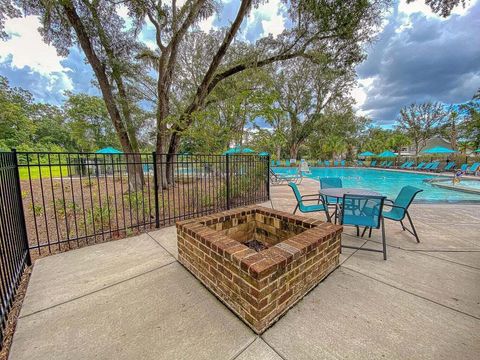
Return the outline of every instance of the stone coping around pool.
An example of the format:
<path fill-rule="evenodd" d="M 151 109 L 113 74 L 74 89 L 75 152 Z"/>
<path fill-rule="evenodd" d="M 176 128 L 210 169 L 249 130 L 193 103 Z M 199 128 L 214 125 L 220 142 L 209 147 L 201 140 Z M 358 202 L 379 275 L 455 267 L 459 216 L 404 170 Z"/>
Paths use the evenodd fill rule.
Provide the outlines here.
<path fill-rule="evenodd" d="M 259 206 L 248 206 L 198 218 L 176 222 L 177 236 L 180 262 L 257 333 L 262 333 L 292 306 L 339 265 L 340 245 L 342 226 Z M 261 230 L 262 240 L 270 243 L 268 248 L 258 252 L 243 244 L 237 234 L 235 239 L 228 235 L 228 231 L 236 226 L 244 226 L 252 222 Z M 272 240 L 272 232 L 281 234 Z M 228 224 L 225 230 L 221 224 Z"/>
<path fill-rule="evenodd" d="M 453 183 L 448 185 L 447 181 L 443 180 L 434 180 L 430 181 L 431 186 L 432 185 L 441 188 L 457 191 L 474 194 L 480 195 L 480 189 L 476 189 L 463 186 L 461 180 L 458 184 L 454 185 Z M 480 183 L 480 179 L 466 179 L 469 181 L 479 181 Z"/>

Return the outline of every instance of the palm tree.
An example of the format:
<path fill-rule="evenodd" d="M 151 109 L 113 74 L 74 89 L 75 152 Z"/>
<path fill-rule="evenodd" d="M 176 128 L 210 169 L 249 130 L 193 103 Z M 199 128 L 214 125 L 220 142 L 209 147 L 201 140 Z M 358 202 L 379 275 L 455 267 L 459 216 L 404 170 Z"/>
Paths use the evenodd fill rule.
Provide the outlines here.
<path fill-rule="evenodd" d="M 387 147 L 398 153 L 398 155 L 401 155 L 401 151 L 402 147 L 410 145 L 412 142 L 410 138 L 406 135 L 400 132 L 395 132 L 387 141 Z"/>

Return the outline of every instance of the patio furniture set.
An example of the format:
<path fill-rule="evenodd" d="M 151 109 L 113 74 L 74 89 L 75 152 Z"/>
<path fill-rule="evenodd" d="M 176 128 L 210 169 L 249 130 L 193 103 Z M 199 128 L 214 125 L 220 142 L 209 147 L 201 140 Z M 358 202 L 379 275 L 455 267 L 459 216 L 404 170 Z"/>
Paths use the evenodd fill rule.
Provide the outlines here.
<path fill-rule="evenodd" d="M 338 222 L 342 225 L 354 226 L 357 230 L 357 236 L 363 237 L 368 229 L 368 236 L 371 237 L 372 229 L 381 229 L 383 250 L 360 247 L 355 247 L 344 245 L 342 247 L 383 253 L 383 259 L 387 260 L 386 247 L 386 239 L 384 219 L 400 222 L 403 230 L 412 234 L 419 243 L 419 238 L 408 210 L 417 194 L 424 191 L 412 186 L 404 186 L 394 200 L 388 199 L 380 193 L 371 190 L 352 188 L 344 188 L 340 178 L 321 178 L 319 194 L 301 195 L 296 183 L 291 182 L 288 184 L 293 190 L 297 203 L 293 213 L 298 210 L 303 213 L 324 212 L 328 222 Z M 410 225 L 410 230 L 404 223 L 406 218 Z M 360 228 L 364 228 L 361 235 Z"/>

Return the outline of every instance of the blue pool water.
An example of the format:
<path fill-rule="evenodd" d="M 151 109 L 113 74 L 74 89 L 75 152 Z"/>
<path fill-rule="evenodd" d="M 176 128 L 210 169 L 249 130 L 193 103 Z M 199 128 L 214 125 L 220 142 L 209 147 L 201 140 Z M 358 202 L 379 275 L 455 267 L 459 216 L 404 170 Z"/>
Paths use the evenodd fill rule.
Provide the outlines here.
<path fill-rule="evenodd" d="M 431 174 L 420 174 L 409 172 L 392 171 L 377 169 L 349 168 L 310 168 L 312 174 L 304 174 L 305 177 L 311 178 L 317 180 L 321 177 L 341 177 L 344 187 L 351 187 L 368 189 L 376 191 L 392 199 L 394 199 L 403 186 L 411 185 L 425 190 L 417 196 L 416 202 L 480 202 L 480 195 L 473 194 L 452 190 L 435 187 L 424 181 L 425 180 L 439 177 Z M 297 172 L 297 168 L 272 168 L 276 173 L 293 174 Z M 448 177 L 440 177 L 448 180 Z"/>

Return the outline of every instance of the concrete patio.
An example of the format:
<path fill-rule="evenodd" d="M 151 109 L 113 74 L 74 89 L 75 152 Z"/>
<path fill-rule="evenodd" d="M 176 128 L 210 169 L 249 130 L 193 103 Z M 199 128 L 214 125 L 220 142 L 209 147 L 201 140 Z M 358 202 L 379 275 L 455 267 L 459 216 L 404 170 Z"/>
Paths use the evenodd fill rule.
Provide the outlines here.
<path fill-rule="evenodd" d="M 261 336 L 256 335 L 176 261 L 177 252 L 175 227 L 170 227 L 135 237 L 88 247 L 38 260 L 35 264 L 11 348 L 10 359 L 242 359 L 478 359 L 480 352 L 480 205 L 446 205 L 414 204 L 411 212 L 422 242 L 418 245 L 411 235 L 402 231 L 399 223 L 387 222 L 388 261 L 384 261 L 381 254 L 362 251 L 344 250 L 341 256 L 341 266 Z M 275 208 L 291 212 L 294 206 L 291 190 L 286 186 L 272 187 L 272 203 Z M 374 232 L 371 240 L 355 238 L 354 229 L 345 228 L 343 239 L 344 244 L 380 247 L 378 230 Z M 318 192 L 318 183 L 307 179 L 299 186 L 302 193 Z"/>

